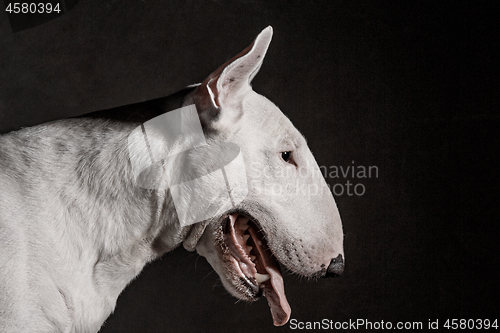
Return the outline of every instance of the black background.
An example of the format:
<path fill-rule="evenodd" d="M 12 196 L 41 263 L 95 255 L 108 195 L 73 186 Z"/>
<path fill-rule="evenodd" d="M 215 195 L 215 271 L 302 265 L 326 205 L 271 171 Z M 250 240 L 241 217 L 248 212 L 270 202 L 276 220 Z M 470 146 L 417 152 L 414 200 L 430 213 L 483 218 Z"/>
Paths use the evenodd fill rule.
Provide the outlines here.
<path fill-rule="evenodd" d="M 273 25 L 274 37 L 263 65 L 252 86 L 275 102 L 306 137 L 320 166 L 378 166 L 378 179 L 327 178 L 328 184 L 362 183 L 367 191 L 361 196 L 343 194 L 336 197 L 345 232 L 346 270 L 342 278 L 312 281 L 285 273 L 285 285 L 293 316 L 298 321 L 366 319 L 373 321 L 423 321 L 452 318 L 498 318 L 499 282 L 498 236 L 499 142 L 499 1 L 420 2 L 282 1 L 82 1 L 61 17 L 39 26 L 13 33 L 5 12 L 0 14 L 0 133 L 57 119 L 164 96 L 205 78 L 211 71 L 246 47 L 265 26 Z M 224 291 L 217 276 L 203 257 L 179 249 L 150 265 L 120 296 L 115 313 L 108 319 L 101 332 L 275 332 L 291 330 L 289 325 L 274 329 L 266 300 L 251 304 L 238 302 Z"/>

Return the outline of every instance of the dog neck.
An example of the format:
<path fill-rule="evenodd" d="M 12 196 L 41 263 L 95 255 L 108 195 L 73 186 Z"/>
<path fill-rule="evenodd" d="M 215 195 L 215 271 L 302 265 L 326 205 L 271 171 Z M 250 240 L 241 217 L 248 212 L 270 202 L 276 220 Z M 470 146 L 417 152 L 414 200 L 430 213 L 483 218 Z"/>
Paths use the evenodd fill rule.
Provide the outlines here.
<path fill-rule="evenodd" d="M 54 314 L 55 322 L 67 317 L 84 331 L 92 327 L 97 330 L 114 308 L 119 295 L 129 282 L 140 273 L 146 263 L 175 248 L 188 238 L 201 233 L 192 233 L 198 226 L 180 227 L 172 200 L 168 189 L 147 189 L 137 186 L 127 151 L 127 137 L 140 123 L 103 117 L 102 113 L 98 116 L 69 119 L 29 128 L 0 137 L 2 164 L 8 178 L 12 179 L 12 196 L 30 197 L 30 207 L 16 207 L 26 212 L 24 221 L 37 220 L 37 225 L 29 226 L 30 233 L 23 235 L 30 257 L 26 256 L 26 261 L 42 280 L 29 283 L 31 288 L 56 288 L 66 304 L 67 314 Z M 52 313 L 49 303 L 42 305 L 47 313 Z M 166 105 L 163 101 L 157 100 L 156 105 Z"/>

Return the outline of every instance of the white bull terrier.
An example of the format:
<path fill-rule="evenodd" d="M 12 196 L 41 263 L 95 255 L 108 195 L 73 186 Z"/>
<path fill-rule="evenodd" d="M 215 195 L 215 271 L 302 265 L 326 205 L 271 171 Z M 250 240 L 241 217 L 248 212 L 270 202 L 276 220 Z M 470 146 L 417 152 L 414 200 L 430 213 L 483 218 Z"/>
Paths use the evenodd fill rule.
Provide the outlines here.
<path fill-rule="evenodd" d="M 114 309 L 119 294 L 141 271 L 146 264 L 181 245 L 207 258 L 229 292 L 240 300 L 253 301 L 264 295 L 269 304 L 275 325 L 284 325 L 289 319 L 291 310 L 286 298 L 279 263 L 303 277 L 337 276 L 344 270 L 343 235 L 340 217 L 333 197 L 302 135 L 272 102 L 252 90 L 250 83 L 260 67 L 272 37 L 272 27 L 262 31 L 249 47 L 222 66 L 201 83 L 168 97 L 23 129 L 0 137 L 0 332 L 97 332 Z M 181 165 L 162 159 L 159 166 L 138 174 L 133 163 L 165 155 L 167 140 L 144 126 L 151 120 L 178 108 L 195 110 L 205 144 L 218 149 L 192 149 L 184 151 Z M 226 171 L 204 179 L 196 189 L 200 193 L 173 191 L 172 178 L 181 168 L 189 181 L 196 180 L 192 173 L 209 174 L 211 169 Z M 197 217 L 186 220 L 183 207 L 190 207 Z M 198 205 L 195 197 L 208 199 L 209 206 Z M 214 189 L 224 194 L 209 199 Z M 174 124 L 170 127 L 183 131 L 183 126 Z M 234 154 L 226 162 L 222 162 L 232 150 Z M 140 177 L 152 180 L 149 187 Z"/>

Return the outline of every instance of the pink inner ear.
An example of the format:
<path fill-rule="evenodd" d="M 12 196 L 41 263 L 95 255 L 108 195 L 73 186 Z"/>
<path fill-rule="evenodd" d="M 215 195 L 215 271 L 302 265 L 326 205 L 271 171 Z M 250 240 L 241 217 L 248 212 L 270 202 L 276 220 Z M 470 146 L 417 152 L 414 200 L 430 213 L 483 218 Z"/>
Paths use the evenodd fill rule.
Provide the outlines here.
<path fill-rule="evenodd" d="M 268 27 L 261 32 L 254 41 L 248 47 L 225 63 L 207 77 L 196 90 L 195 99 L 197 106 L 200 110 L 206 110 L 212 108 L 218 108 L 224 103 L 224 99 L 243 85 L 248 84 L 255 75 L 260 67 L 272 37 L 272 28 Z"/>
<path fill-rule="evenodd" d="M 203 89 L 196 94 L 201 93 L 201 96 L 199 96 L 200 104 L 199 106 L 204 110 L 209 106 L 220 107 L 220 96 L 222 92 L 219 89 L 218 81 L 219 81 L 221 75 L 225 69 L 240 58 L 244 56 L 250 52 L 254 44 L 253 42 L 251 45 L 246 48 L 241 52 L 237 55 L 225 63 L 207 77 L 202 83 L 199 88 Z"/>
<path fill-rule="evenodd" d="M 272 37 L 272 28 L 268 27 L 262 31 L 250 45 L 237 55 L 225 63 L 212 73 L 197 87 L 192 96 L 194 102 L 201 120 L 204 127 L 210 127 L 210 123 L 220 116 L 220 108 L 225 104 L 230 103 L 230 99 L 245 87 L 250 88 L 250 82 L 257 72 L 261 65 Z"/>

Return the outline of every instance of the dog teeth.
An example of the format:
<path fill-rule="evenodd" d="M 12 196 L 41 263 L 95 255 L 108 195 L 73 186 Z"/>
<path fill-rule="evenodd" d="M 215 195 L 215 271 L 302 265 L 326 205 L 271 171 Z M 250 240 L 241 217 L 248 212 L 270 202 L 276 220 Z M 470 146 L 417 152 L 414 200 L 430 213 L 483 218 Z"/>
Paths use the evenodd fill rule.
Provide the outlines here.
<path fill-rule="evenodd" d="M 266 281 L 270 279 L 270 275 L 268 274 L 264 274 L 256 273 L 255 277 L 257 282 L 259 285 Z"/>
<path fill-rule="evenodd" d="M 250 235 L 249 234 L 247 235 L 243 235 L 243 238 L 246 243 L 248 239 L 249 239 Z"/>
<path fill-rule="evenodd" d="M 248 224 L 244 224 L 240 226 L 240 230 L 245 231 L 249 228 L 249 225 Z"/>
<path fill-rule="evenodd" d="M 247 249 L 248 253 L 250 253 L 253 248 L 252 246 L 248 246 Z"/>
<path fill-rule="evenodd" d="M 250 258 L 252 262 L 254 262 L 256 258 L 256 256 L 251 255 Z"/>

